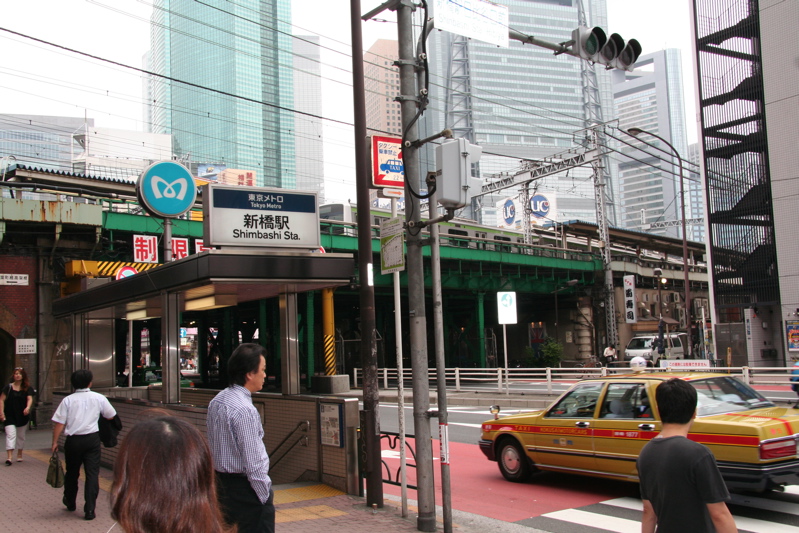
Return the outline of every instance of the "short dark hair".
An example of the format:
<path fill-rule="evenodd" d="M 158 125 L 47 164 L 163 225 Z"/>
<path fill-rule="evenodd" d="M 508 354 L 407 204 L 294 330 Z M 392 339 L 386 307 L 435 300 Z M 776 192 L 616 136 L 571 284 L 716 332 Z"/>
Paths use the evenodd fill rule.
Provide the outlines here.
<path fill-rule="evenodd" d="M 93 375 L 91 371 L 87 369 L 80 369 L 73 372 L 71 376 L 71 383 L 74 389 L 83 389 L 89 387 L 93 380 Z"/>
<path fill-rule="evenodd" d="M 266 349 L 259 345 L 254 343 L 243 343 L 236 348 L 229 359 L 227 367 L 230 385 L 236 384 L 242 386 L 246 384 L 246 377 L 249 373 L 258 371 L 262 355 L 266 360 Z"/>
<path fill-rule="evenodd" d="M 662 423 L 681 424 L 688 424 L 692 419 L 697 407 L 697 391 L 691 384 L 681 379 L 673 378 L 661 383 L 656 390 L 656 399 L 659 412 Z"/>

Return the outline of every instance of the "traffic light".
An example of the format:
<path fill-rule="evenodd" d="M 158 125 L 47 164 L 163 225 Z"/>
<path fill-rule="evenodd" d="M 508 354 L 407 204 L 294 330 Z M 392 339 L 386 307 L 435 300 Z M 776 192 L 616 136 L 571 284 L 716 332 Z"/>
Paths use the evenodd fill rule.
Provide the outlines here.
<path fill-rule="evenodd" d="M 574 42 L 574 52 L 583 59 L 596 62 L 599 54 L 607 42 L 605 31 L 598 27 L 590 28 L 581 26 L 572 31 L 572 39 Z"/>
<path fill-rule="evenodd" d="M 482 179 L 472 177 L 472 165 L 478 162 L 482 153 L 481 146 L 471 145 L 466 139 L 458 138 L 456 139 L 448 139 L 436 147 L 435 151 L 438 199 L 438 203 L 445 208 L 456 209 L 463 207 L 470 202 L 472 196 L 480 191 L 482 186 Z"/>
<path fill-rule="evenodd" d="M 633 70 L 634 65 L 643 50 L 637 40 L 633 39 L 626 43 L 620 35 L 615 33 L 608 38 L 603 30 L 598 27 L 590 28 L 582 26 L 572 31 L 573 54 L 583 59 L 604 65 L 609 68 L 616 68 L 629 71 Z"/>

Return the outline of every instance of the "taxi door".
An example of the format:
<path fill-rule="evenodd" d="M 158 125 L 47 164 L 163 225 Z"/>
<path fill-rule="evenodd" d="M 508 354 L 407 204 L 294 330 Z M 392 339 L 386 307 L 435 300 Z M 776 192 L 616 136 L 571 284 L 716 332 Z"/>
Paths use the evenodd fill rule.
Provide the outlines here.
<path fill-rule="evenodd" d="M 649 397 L 654 398 L 654 389 L 648 390 L 646 383 L 621 382 L 609 383 L 594 424 L 593 443 L 598 471 L 632 481 L 637 478 L 636 460 L 641 450 L 646 443 L 657 435 L 660 429 L 660 422 L 655 419 L 655 413 L 649 401 Z"/>
<path fill-rule="evenodd" d="M 604 383 L 600 381 L 589 382 L 579 384 L 563 397 L 538 420 L 534 430 L 533 459 L 539 467 L 563 471 L 578 471 L 595 470 L 594 452 L 592 442 L 593 425 L 600 396 Z"/>

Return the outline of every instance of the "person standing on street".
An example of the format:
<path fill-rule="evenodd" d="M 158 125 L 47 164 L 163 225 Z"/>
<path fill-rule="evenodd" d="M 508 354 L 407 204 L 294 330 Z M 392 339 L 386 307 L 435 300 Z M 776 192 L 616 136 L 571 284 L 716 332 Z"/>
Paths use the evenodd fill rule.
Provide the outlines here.
<path fill-rule="evenodd" d="M 614 344 L 609 344 L 605 349 L 603 353 L 604 362 L 606 366 L 610 366 L 616 359 L 617 353 Z"/>
<path fill-rule="evenodd" d="M 30 420 L 30 413 L 35 392 L 31 386 L 26 371 L 21 367 L 16 367 L 14 371 L 11 382 L 4 387 L 0 393 L 0 420 L 5 425 L 7 458 L 5 465 L 12 466 L 13 452 L 17 449 L 17 462 L 22 462 L 23 452 L 27 427 Z"/>
<path fill-rule="evenodd" d="M 269 476 L 269 460 L 263 440 L 264 434 L 262 421 L 252 402 L 252 393 L 260 391 L 264 386 L 266 362 L 266 350 L 258 344 L 246 343 L 240 345 L 233 353 L 228 362 L 229 386 L 218 394 L 209 404 L 207 416 L 207 435 L 211 449 L 216 476 L 220 503 L 226 522 L 237 524 L 239 533 L 273 533 L 275 528 L 275 511 L 273 500 L 272 482 Z"/>
<path fill-rule="evenodd" d="M 90 391 L 93 375 L 90 370 L 82 369 L 71 373 L 71 384 L 76 391 L 63 399 L 52 418 L 54 423 L 52 447 L 52 453 L 57 452 L 62 431 L 67 436 L 64 445 L 66 469 L 62 502 L 70 512 L 75 510 L 81 464 L 86 474 L 84 497 L 84 519 L 94 520 L 96 502 L 99 492 L 99 479 L 101 444 L 98 422 L 100 416 L 110 420 L 116 416 L 116 412 L 106 397 L 100 394 Z"/>
<path fill-rule="evenodd" d="M 720 473 L 714 457 L 708 448 L 687 438 L 692 423 L 696 415 L 697 397 L 696 389 L 689 383 L 676 377 L 657 385 L 656 400 L 662 424 L 661 432 L 643 448 L 637 460 L 641 497 L 643 501 L 642 533 L 654 533 L 657 527 L 658 533 L 680 533 L 688 531 L 692 533 L 730 533 L 738 532 L 734 520 L 725 502 L 731 498 Z"/>

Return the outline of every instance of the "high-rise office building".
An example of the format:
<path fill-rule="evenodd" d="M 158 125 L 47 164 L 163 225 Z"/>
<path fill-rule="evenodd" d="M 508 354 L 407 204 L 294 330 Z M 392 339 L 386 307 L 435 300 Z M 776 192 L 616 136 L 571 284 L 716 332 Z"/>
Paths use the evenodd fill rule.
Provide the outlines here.
<path fill-rule="evenodd" d="M 85 128 L 94 126 L 94 120 L 81 117 L 68 117 L 33 115 L 3 114 L 0 117 L 0 158 L 13 156 L 14 162 L 35 167 L 69 172 L 73 171 L 72 160 L 82 149 L 73 135 L 83 132 Z"/>
<path fill-rule="evenodd" d="M 322 112 L 322 86 L 321 82 L 320 41 L 318 36 L 296 36 L 293 43 L 294 57 L 294 106 L 299 113 L 294 117 L 295 135 L 295 147 L 296 189 L 316 192 L 321 203 L 325 198 L 323 135 L 323 126 L 321 118 Z"/>
<path fill-rule="evenodd" d="M 796 46 L 795 30 L 799 15 L 799 3 L 758 0 L 692 0 L 698 91 L 698 106 L 701 123 L 701 147 L 707 211 L 706 226 L 712 276 L 711 293 L 716 354 L 723 358 L 729 348 L 733 365 L 780 366 L 796 356 L 799 349 L 796 333 L 799 329 L 799 241 L 796 237 L 796 202 L 799 197 L 799 152 L 796 148 L 796 133 L 799 129 L 799 52 Z"/>
<path fill-rule="evenodd" d="M 364 55 L 364 80 L 366 111 L 366 121 L 368 135 L 375 135 L 401 137 L 402 124 L 400 103 L 394 100 L 399 93 L 399 69 L 393 64 L 398 58 L 398 44 L 396 40 L 379 39 L 370 47 Z"/>
<path fill-rule="evenodd" d="M 513 41 L 505 48 L 444 32 L 433 31 L 428 40 L 428 52 L 430 104 L 420 124 L 420 137 L 426 137 L 455 125 L 456 135 L 464 137 L 484 148 L 479 167 L 482 178 L 509 173 L 519 168 L 520 160 L 546 158 L 579 146 L 584 136 L 575 133 L 587 126 L 581 72 L 583 60 L 565 55 L 554 55 L 550 50 Z M 554 43 L 568 42 L 579 21 L 579 0 L 499 0 L 509 11 L 509 25 L 516 31 Z M 575 219 L 595 221 L 596 213 L 591 168 L 576 168 L 535 182 L 538 192 L 556 192 L 558 213 L 551 217 L 561 221 Z M 596 68 L 597 84 L 604 121 L 613 118 L 613 97 L 609 75 L 603 68 Z M 606 0 L 583 0 L 589 25 L 607 27 Z M 435 166 L 433 149 L 429 147 L 421 152 L 422 174 Z M 482 198 L 482 205 L 492 207 L 514 192 L 505 191 Z M 615 184 L 611 182 L 609 188 L 615 191 Z"/>
<path fill-rule="evenodd" d="M 691 179 L 687 172 L 689 165 L 682 85 L 681 57 L 679 49 L 667 49 L 641 56 L 632 72 L 617 70 L 612 71 L 614 97 L 621 138 L 618 174 L 619 187 L 618 191 L 619 223 L 622 227 L 676 237 L 681 237 L 681 206 L 679 164 L 671 149 L 656 138 L 643 134 L 636 138 L 623 133 L 634 127 L 662 136 L 676 149 L 684 164 L 683 183 L 686 189 L 686 218 L 695 210 L 687 204 L 692 199 L 688 189 Z"/>
<path fill-rule="evenodd" d="M 254 172 L 260 186 L 295 188 L 295 178 L 292 51 L 290 0 L 243 0 L 236 2 L 211 1 L 199 3 L 188 0 L 155 0 L 151 20 L 151 49 L 146 57 L 151 71 L 158 75 L 150 78 L 151 89 L 146 92 L 150 99 L 150 131 L 173 134 L 174 153 L 194 170 L 199 165 L 218 165 Z"/>

